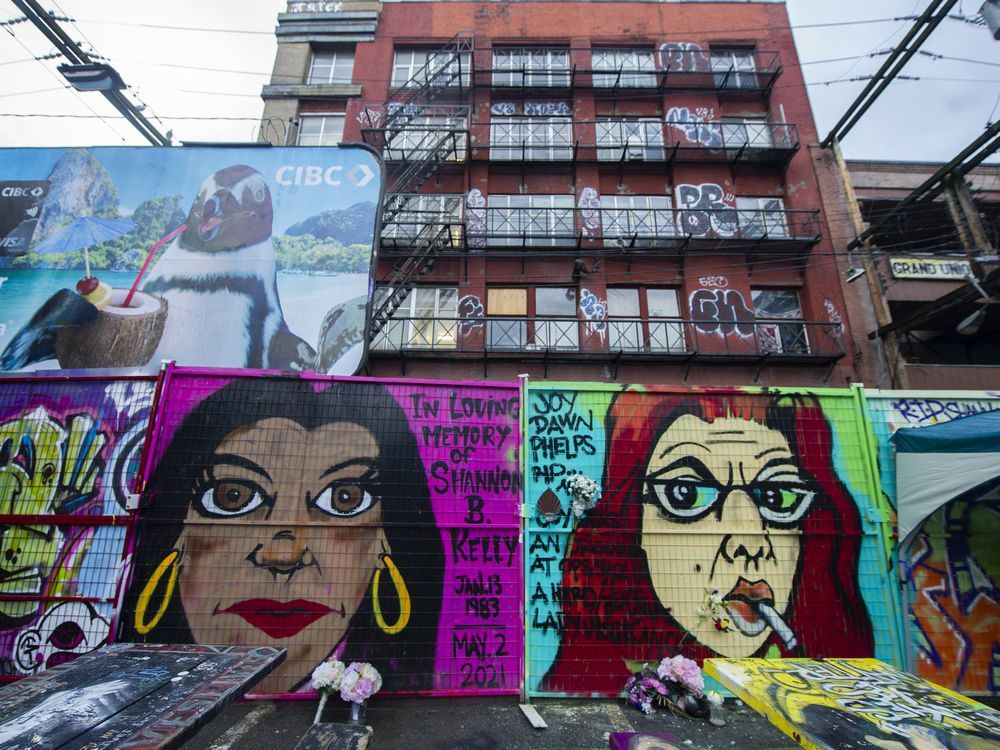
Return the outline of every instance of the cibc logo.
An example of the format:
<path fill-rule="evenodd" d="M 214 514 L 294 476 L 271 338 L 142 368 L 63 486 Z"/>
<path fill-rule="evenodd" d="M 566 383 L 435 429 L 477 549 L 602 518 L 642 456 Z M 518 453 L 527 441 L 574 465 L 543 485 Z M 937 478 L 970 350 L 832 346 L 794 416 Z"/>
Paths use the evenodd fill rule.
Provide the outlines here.
<path fill-rule="evenodd" d="M 340 186 L 346 182 L 356 187 L 363 187 L 373 180 L 376 175 L 369 167 L 363 164 L 357 164 L 346 168 L 342 165 L 335 165 L 327 167 L 316 165 L 284 165 L 278 168 L 275 175 L 275 183 L 284 186 L 315 186 L 324 185 L 334 187 Z"/>
<path fill-rule="evenodd" d="M 39 197 L 44 194 L 44 190 L 41 186 L 27 187 L 21 187 L 7 186 L 0 189 L 0 197 Z"/>

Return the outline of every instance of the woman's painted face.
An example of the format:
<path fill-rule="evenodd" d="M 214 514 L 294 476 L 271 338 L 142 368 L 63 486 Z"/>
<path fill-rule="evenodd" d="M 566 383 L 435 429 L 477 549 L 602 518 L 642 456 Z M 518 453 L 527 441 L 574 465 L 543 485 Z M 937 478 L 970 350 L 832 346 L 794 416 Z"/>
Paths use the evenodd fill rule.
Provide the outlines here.
<path fill-rule="evenodd" d="M 662 434 L 652 452 L 645 478 L 641 540 L 658 600 L 687 632 L 722 656 L 749 657 L 774 631 L 787 642 L 794 636 L 784 623 L 800 559 L 800 522 L 815 500 L 816 492 L 781 433 L 753 421 L 736 418 L 720 418 L 709 423 L 691 414 L 676 419 Z M 715 590 L 723 601 L 717 613 L 731 622 L 730 632 L 719 631 L 708 606 L 708 595 Z"/>
<path fill-rule="evenodd" d="M 189 626 L 196 642 L 241 645 L 274 645 L 288 648 L 288 658 L 258 689 L 266 691 L 288 691 L 297 685 L 342 639 L 363 598 L 383 552 L 390 552 L 382 529 L 378 467 L 379 447 L 371 432 L 355 423 L 330 423 L 309 431 L 289 419 L 269 418 L 229 433 L 218 446 L 192 499 L 178 546 L 182 551 L 179 590 Z"/>

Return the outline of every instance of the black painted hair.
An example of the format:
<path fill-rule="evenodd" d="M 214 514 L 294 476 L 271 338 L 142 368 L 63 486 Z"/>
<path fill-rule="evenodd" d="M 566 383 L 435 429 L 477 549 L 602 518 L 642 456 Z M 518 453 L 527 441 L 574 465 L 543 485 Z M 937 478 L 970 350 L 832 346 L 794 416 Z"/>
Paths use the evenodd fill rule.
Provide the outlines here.
<path fill-rule="evenodd" d="M 386 690 L 407 690 L 432 687 L 437 630 L 441 604 L 444 556 L 440 533 L 431 510 L 426 472 L 405 413 L 385 387 L 373 382 L 341 381 L 317 384 L 291 377 L 272 378 L 238 378 L 201 401 L 183 420 L 157 465 L 146 489 L 135 549 L 131 583 L 122 613 L 121 640 L 145 642 L 193 642 L 193 638 L 179 596 L 175 590 L 163 617 L 151 631 L 143 635 L 135 629 L 136 604 L 141 590 L 163 559 L 175 548 L 190 507 L 211 457 L 225 437 L 237 429 L 270 418 L 288 418 L 309 431 L 336 421 L 358 424 L 371 432 L 379 447 L 382 522 L 393 560 L 406 582 L 412 607 L 409 623 L 400 634 L 386 635 L 374 622 L 370 586 L 356 614 L 349 623 L 342 659 L 370 661 L 381 671 Z M 386 622 L 396 622 L 399 606 L 388 575 L 382 575 L 379 600 Z M 162 583 L 153 597 L 162 595 Z"/>

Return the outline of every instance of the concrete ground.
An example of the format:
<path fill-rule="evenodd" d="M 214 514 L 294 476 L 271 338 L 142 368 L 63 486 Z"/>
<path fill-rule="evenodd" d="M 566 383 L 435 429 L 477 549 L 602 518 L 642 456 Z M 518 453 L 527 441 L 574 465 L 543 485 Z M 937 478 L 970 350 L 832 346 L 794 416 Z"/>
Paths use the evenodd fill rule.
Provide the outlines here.
<path fill-rule="evenodd" d="M 621 701 L 590 699 L 534 699 L 532 703 L 549 728 L 534 730 L 519 708 L 516 697 L 478 698 L 376 698 L 368 708 L 367 721 L 375 730 L 369 750 L 523 750 L 539 748 L 558 750 L 608 750 L 610 732 L 651 732 L 666 735 L 678 746 L 695 750 L 792 750 L 796 744 L 743 704 L 728 699 L 724 708 L 725 727 L 715 727 L 704 720 L 684 719 L 659 711 L 647 718 Z M 315 701 L 257 702 L 236 703 L 184 745 L 186 750 L 292 750 L 311 722 L 317 705 Z M 324 714 L 323 722 L 347 722 L 347 705 L 331 700 Z"/>

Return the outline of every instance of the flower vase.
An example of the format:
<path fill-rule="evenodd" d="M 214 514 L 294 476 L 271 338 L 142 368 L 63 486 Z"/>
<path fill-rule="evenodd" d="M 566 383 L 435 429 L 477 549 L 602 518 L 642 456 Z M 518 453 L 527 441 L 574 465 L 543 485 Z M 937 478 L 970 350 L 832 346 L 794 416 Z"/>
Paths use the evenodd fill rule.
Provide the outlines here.
<path fill-rule="evenodd" d="M 349 723 L 353 725 L 358 725 L 360 726 L 365 724 L 367 701 L 363 701 L 359 703 L 355 702 L 351 702 L 351 710 Z"/>
<path fill-rule="evenodd" d="M 314 718 L 313 724 L 319 724 L 321 716 L 329 696 L 328 692 L 323 689 L 320 693 L 319 703 Z"/>

